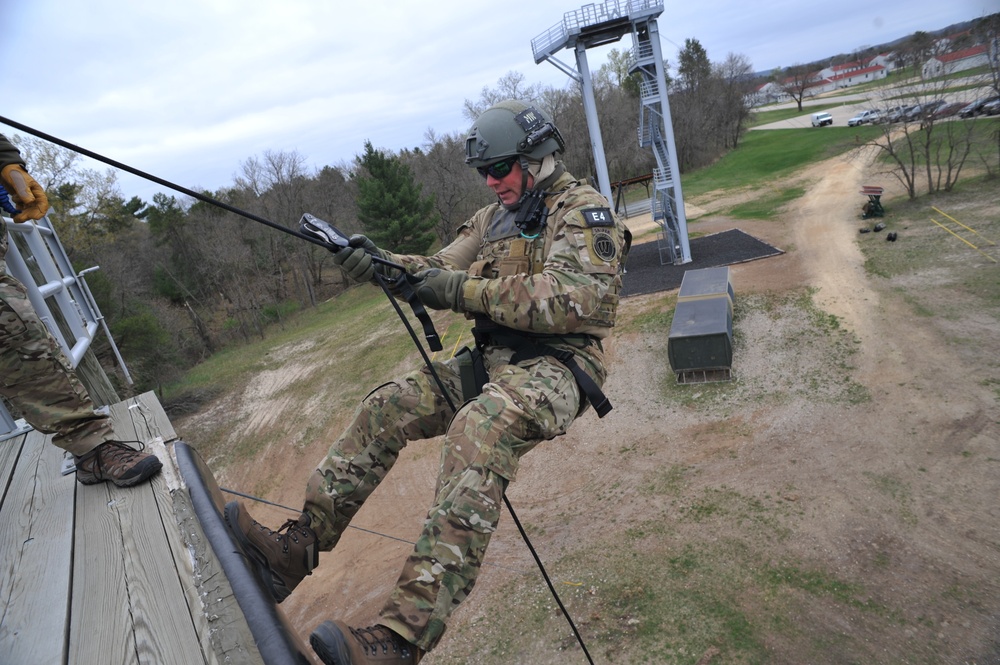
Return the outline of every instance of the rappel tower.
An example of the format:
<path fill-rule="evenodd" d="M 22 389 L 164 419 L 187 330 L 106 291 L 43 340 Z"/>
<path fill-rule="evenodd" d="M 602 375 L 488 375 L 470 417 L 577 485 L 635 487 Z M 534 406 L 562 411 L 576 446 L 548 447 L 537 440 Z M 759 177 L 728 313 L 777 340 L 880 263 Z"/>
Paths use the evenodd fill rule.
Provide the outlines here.
<path fill-rule="evenodd" d="M 640 74 L 640 103 L 638 137 L 640 146 L 651 148 L 657 163 L 653 176 L 654 189 L 650 203 L 653 219 L 662 229 L 659 241 L 660 263 L 684 264 L 691 261 L 691 257 L 664 70 L 656 18 L 664 9 L 662 0 L 609 0 L 599 4 L 589 4 L 565 14 L 562 21 L 532 40 L 533 55 L 536 63 L 547 60 L 581 84 L 585 111 L 596 168 L 599 189 L 609 201 L 613 200 L 591 78 L 585 50 L 620 40 L 626 34 L 631 33 L 633 41 L 628 71 Z M 553 54 L 564 48 L 573 48 L 576 58 L 576 69 L 557 60 Z"/>

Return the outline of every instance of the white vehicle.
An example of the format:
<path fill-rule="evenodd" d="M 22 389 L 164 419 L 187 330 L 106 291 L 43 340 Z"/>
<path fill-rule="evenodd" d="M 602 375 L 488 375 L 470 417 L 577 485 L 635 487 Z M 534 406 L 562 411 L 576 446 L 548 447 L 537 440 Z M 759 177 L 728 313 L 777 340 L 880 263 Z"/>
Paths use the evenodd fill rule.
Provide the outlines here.
<path fill-rule="evenodd" d="M 828 112 L 821 112 L 819 113 L 813 113 L 811 117 L 811 122 L 813 127 L 820 127 L 833 124 L 833 118 Z"/>
<path fill-rule="evenodd" d="M 847 124 L 852 127 L 868 123 L 875 123 L 881 121 L 881 113 L 877 110 L 872 109 L 870 110 L 864 110 L 848 120 Z"/>

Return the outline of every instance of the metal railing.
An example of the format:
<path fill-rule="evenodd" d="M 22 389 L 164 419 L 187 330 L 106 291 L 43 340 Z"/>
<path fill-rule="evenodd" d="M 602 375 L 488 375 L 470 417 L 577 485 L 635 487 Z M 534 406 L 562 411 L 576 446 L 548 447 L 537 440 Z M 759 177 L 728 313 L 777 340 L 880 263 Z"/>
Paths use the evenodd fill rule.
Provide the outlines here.
<path fill-rule="evenodd" d="M 577 35 L 585 29 L 625 18 L 637 19 L 649 15 L 658 15 L 663 9 L 663 0 L 607 0 L 602 3 L 590 3 L 576 10 L 566 12 L 561 22 L 553 26 L 530 41 L 536 64 L 566 46 L 570 36 Z"/>
<path fill-rule="evenodd" d="M 100 269 L 96 266 L 75 273 L 68 257 L 48 216 L 34 223 L 16 223 L 4 216 L 2 231 L 11 233 L 5 259 L 8 273 L 24 285 L 32 305 L 39 318 L 57 341 L 73 367 L 77 367 L 87 351 L 99 327 L 103 329 L 127 382 L 131 385 L 132 379 L 85 279 L 84 274 Z M 16 422 L 0 401 L 0 439 L 18 429 Z"/>

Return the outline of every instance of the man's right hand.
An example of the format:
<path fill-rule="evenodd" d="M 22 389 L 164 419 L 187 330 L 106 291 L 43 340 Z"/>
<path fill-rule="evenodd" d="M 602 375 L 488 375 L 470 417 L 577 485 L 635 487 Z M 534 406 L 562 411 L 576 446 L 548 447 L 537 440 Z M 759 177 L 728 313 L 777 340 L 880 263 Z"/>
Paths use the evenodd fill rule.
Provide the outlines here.
<path fill-rule="evenodd" d="M 15 205 L 20 211 L 13 217 L 14 221 L 19 223 L 43 218 L 49 209 L 49 205 L 45 191 L 19 164 L 9 164 L 0 171 L 0 179 L 10 195 Z"/>
<path fill-rule="evenodd" d="M 385 253 L 377 247 L 374 242 L 363 235 L 356 234 L 351 237 L 348 246 L 337 251 L 333 256 L 333 261 L 353 280 L 359 283 L 369 282 L 373 279 L 376 268 L 372 259 L 372 255 L 382 257 Z"/>

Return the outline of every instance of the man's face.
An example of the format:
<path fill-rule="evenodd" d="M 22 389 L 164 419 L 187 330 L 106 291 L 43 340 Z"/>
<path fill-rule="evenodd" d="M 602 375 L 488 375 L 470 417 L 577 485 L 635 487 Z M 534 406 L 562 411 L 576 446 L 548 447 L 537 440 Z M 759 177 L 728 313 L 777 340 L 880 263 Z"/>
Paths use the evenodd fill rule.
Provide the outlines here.
<path fill-rule="evenodd" d="M 519 162 L 515 162 L 507 175 L 501 178 L 496 177 L 488 172 L 486 176 L 486 184 L 497 196 L 504 205 L 513 205 L 520 199 L 523 193 L 522 184 L 522 169 Z M 529 189 L 533 186 L 533 177 L 528 173 L 527 185 Z"/>

